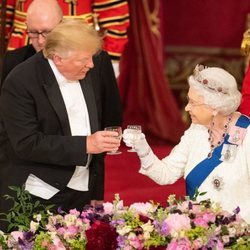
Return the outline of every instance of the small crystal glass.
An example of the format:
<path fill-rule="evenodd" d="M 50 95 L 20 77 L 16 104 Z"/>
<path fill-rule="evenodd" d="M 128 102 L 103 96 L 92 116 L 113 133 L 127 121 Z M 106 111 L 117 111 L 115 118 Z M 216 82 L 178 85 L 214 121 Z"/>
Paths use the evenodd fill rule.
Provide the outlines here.
<path fill-rule="evenodd" d="M 122 128 L 119 126 L 112 126 L 108 127 L 105 127 L 104 130 L 107 131 L 114 131 L 119 133 L 117 134 L 119 134 L 117 138 L 120 140 L 121 140 L 122 136 Z M 121 151 L 110 151 L 106 153 L 109 155 L 114 155 L 121 154 Z"/>
<path fill-rule="evenodd" d="M 141 131 L 142 133 L 142 129 L 141 125 L 127 125 L 127 129 L 129 130 L 129 134 L 130 132 L 133 136 L 132 140 L 133 142 L 132 148 L 126 151 L 129 152 L 136 152 L 134 146 L 135 141 L 137 140 L 140 135 Z"/>

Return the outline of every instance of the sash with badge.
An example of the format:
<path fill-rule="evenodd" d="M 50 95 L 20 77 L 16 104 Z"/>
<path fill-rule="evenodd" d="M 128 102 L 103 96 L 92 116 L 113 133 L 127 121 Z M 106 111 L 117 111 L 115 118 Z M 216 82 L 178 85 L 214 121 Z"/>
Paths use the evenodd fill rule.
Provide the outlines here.
<path fill-rule="evenodd" d="M 250 123 L 250 119 L 243 115 L 241 115 L 235 125 L 230 130 L 230 134 L 226 135 L 223 143 L 214 150 L 211 157 L 205 159 L 196 165 L 186 177 L 186 185 L 187 195 L 193 197 L 196 191 L 211 172 L 223 162 L 232 162 L 235 158 L 237 151 L 238 146 L 242 144 L 246 133 L 246 130 Z M 214 179 L 214 185 L 220 186 L 220 179 Z"/>

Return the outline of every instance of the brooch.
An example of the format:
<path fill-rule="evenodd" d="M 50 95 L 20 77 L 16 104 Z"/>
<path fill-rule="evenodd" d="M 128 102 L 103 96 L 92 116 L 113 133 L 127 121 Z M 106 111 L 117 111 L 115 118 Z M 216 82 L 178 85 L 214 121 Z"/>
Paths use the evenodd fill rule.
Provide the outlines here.
<path fill-rule="evenodd" d="M 224 186 L 223 179 L 222 178 L 218 176 L 214 176 L 212 182 L 213 185 L 216 190 L 220 191 L 223 187 Z"/>
<path fill-rule="evenodd" d="M 241 127 L 235 126 L 234 126 L 230 129 L 228 142 L 229 142 L 236 145 L 241 145 L 246 134 L 246 129 Z"/>
<path fill-rule="evenodd" d="M 235 158 L 237 151 L 237 145 L 233 144 L 224 144 L 222 149 L 221 154 L 220 160 L 223 161 L 232 162 Z"/>

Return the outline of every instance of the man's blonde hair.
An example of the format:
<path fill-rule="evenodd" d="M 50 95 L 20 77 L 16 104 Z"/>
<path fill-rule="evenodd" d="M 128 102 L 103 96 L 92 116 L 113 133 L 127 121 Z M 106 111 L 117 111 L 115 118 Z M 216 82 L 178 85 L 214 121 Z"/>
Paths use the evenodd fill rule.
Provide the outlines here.
<path fill-rule="evenodd" d="M 91 53 L 95 53 L 102 48 L 102 39 L 96 30 L 95 30 L 88 24 L 84 21 L 79 19 L 64 19 L 61 23 L 57 25 L 47 37 L 45 47 L 43 51 L 44 56 L 51 59 L 56 54 L 62 57 L 67 57 L 70 51 L 90 51 Z"/>

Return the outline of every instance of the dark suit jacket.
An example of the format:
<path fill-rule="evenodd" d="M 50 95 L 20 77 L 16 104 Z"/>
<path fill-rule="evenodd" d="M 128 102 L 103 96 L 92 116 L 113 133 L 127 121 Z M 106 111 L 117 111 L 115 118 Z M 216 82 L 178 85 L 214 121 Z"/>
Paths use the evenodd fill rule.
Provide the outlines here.
<path fill-rule="evenodd" d="M 26 60 L 30 57 L 36 53 L 36 52 L 33 46 L 32 45 L 28 45 L 11 51 L 7 51 L 3 59 L 3 64 L 1 76 L 1 85 L 2 85 L 4 80 L 12 69 L 16 66 L 22 62 Z"/>
<path fill-rule="evenodd" d="M 1 179 L 2 183 L 1 195 L 7 193 L 7 186 L 11 185 L 20 186 L 25 182 L 29 174 L 32 173 L 46 182 L 59 189 L 63 189 L 67 184 L 73 174 L 76 165 L 85 165 L 87 160 L 86 147 L 86 137 L 82 136 L 71 136 L 70 128 L 67 113 L 59 87 L 54 75 L 47 61 L 40 52 L 33 56 L 14 68 L 5 79 L 0 100 L 0 108 L 8 138 L 4 145 L 6 151 L 7 159 L 4 164 L 5 166 L 4 175 Z M 107 53 L 102 51 L 100 54 L 94 57 L 94 68 L 89 71 L 84 79 L 80 81 L 82 89 L 86 102 L 89 114 L 91 129 L 92 133 L 102 129 L 106 126 L 115 125 L 120 125 L 122 118 L 121 103 L 117 86 L 111 62 Z M 91 198 L 101 200 L 104 195 L 104 158 L 102 153 L 94 156 L 90 165 L 90 176 L 89 189 L 91 193 Z"/>
<path fill-rule="evenodd" d="M 36 52 L 33 46 L 32 45 L 28 45 L 11 51 L 7 51 L 3 59 L 3 66 L 1 70 L 1 77 L 0 94 L 1 92 L 1 88 L 5 79 L 12 69 L 35 54 Z M 1 164 L 6 157 L 5 149 L 4 145 L 7 138 L 3 123 L 0 114 L 0 164 L 2 165 L 4 164 Z M 0 172 L 1 174 L 1 170 L 0 168 Z M 0 186 L 1 188 L 1 183 Z"/>

